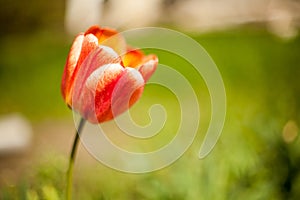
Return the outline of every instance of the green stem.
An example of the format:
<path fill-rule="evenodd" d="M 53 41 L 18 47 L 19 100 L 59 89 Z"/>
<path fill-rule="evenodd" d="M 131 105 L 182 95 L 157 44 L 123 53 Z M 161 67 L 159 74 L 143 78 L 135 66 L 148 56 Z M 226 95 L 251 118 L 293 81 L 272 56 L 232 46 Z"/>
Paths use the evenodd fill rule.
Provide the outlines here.
<path fill-rule="evenodd" d="M 71 200 L 72 198 L 72 191 L 73 175 L 73 171 L 75 158 L 77 150 L 79 139 L 79 137 L 85 123 L 85 119 L 81 118 L 80 122 L 76 131 L 75 139 L 74 140 L 71 153 L 69 159 L 69 164 L 67 173 L 67 177 L 66 194 L 66 200 Z"/>

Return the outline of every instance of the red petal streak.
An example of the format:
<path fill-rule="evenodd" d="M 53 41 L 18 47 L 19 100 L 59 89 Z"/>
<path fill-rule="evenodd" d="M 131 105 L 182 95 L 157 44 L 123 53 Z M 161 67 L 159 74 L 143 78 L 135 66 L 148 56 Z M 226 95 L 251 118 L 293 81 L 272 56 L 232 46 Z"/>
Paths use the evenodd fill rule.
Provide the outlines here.
<path fill-rule="evenodd" d="M 69 54 L 70 59 L 68 59 L 65 69 L 66 67 L 71 73 L 68 80 L 68 85 L 65 89 L 65 99 L 68 105 L 71 106 L 72 104 L 72 91 L 74 83 L 74 81 L 80 68 L 81 68 L 81 65 L 89 54 L 96 48 L 97 48 L 98 44 L 97 38 L 93 35 L 89 34 L 83 37 L 80 48 L 79 49 L 79 45 L 73 45 Z M 73 58 L 76 58 L 76 66 L 75 63 L 75 59 Z M 78 57 L 78 52 L 80 52 L 80 54 Z M 70 60 L 71 62 L 68 61 Z"/>
<path fill-rule="evenodd" d="M 61 89 L 63 97 L 66 101 L 66 97 L 68 94 L 70 85 L 70 81 L 76 66 L 81 53 L 82 45 L 84 39 L 84 35 L 83 34 L 79 34 L 75 39 L 72 45 L 69 53 L 67 59 L 62 79 Z"/>
<path fill-rule="evenodd" d="M 121 65 L 117 64 L 108 64 L 99 68 L 92 73 L 87 80 L 81 93 L 76 104 L 76 108 L 84 118 L 88 119 L 90 122 L 94 123 L 101 122 L 106 120 L 110 114 L 111 100 L 112 93 L 115 86 L 117 82 L 123 73 L 124 69 Z"/>
<path fill-rule="evenodd" d="M 82 64 L 74 82 L 73 95 L 72 100 L 73 98 L 73 109 L 79 112 L 87 119 L 92 119 L 89 121 L 95 121 L 94 116 L 94 98 L 93 88 L 98 82 L 99 78 L 95 77 L 95 74 L 100 75 L 97 71 L 104 67 L 104 65 L 114 63 L 120 63 L 121 61 L 119 57 L 110 47 L 100 46 L 95 49 L 85 60 Z M 107 78 L 104 80 L 108 80 Z M 106 74 L 107 72 L 103 73 Z"/>
<path fill-rule="evenodd" d="M 121 77 L 124 72 L 124 68 L 120 65 L 118 64 L 114 64 L 112 65 L 107 65 L 104 67 L 106 68 L 101 71 L 100 70 L 97 72 L 97 76 L 101 75 L 100 76 L 97 83 L 96 90 L 94 98 L 94 102 L 93 106 L 95 106 L 95 112 L 97 120 L 94 122 L 101 122 L 109 120 L 113 118 L 111 112 L 111 100 L 114 89 L 118 81 Z"/>
<path fill-rule="evenodd" d="M 139 72 L 135 69 L 131 68 L 125 68 L 124 72 L 119 80 L 114 89 L 111 101 L 111 118 L 114 118 L 128 109 L 141 97 L 144 87 L 144 82 L 143 78 Z"/>

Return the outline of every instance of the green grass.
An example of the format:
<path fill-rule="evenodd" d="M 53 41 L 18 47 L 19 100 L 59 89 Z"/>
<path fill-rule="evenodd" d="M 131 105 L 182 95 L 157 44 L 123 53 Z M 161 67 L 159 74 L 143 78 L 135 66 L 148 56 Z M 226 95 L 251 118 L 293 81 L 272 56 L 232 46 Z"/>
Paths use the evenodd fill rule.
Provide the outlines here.
<path fill-rule="evenodd" d="M 226 123 L 221 138 L 213 152 L 205 160 L 198 160 L 197 154 L 210 117 L 209 96 L 202 78 L 194 75 L 194 71 L 186 61 L 161 51 L 155 51 L 159 56 L 161 62 L 177 69 L 190 80 L 197 94 L 202 114 L 199 133 L 191 148 L 175 164 L 156 172 L 139 175 L 128 174 L 115 171 L 98 163 L 86 165 L 78 160 L 76 174 L 75 195 L 77 199 L 188 199 L 299 199 L 300 170 L 299 165 L 300 155 L 298 138 L 292 143 L 285 143 L 282 138 L 282 129 L 288 120 L 294 120 L 299 127 L 300 120 L 299 116 L 300 74 L 300 37 L 287 41 L 275 37 L 264 31 L 246 29 L 193 36 L 209 53 L 219 68 L 225 83 L 228 104 Z M 38 122 L 47 118 L 64 118 L 71 117 L 70 111 L 65 106 L 60 95 L 60 82 L 65 60 L 71 41 L 59 33 L 49 33 L 45 31 L 26 36 L 11 35 L 1 39 L 0 60 L 0 113 L 21 112 L 32 120 Z M 33 168 L 30 177 L 25 177 L 23 182 L 13 188 L 3 187 L 0 196 L 4 199 L 26 199 L 25 196 L 30 197 L 63 196 L 63 172 L 66 167 L 65 156 L 55 155 L 46 155 L 47 162 L 42 161 Z M 141 100 L 132 110 L 132 116 L 140 124 L 148 124 L 147 110 L 152 103 L 163 103 L 170 116 L 162 133 L 172 133 L 177 128 L 179 111 L 177 102 L 173 95 L 163 88 L 148 86 Z M 132 150 L 140 149 L 151 150 L 161 146 L 172 138 L 172 134 L 167 136 L 155 138 L 148 144 L 134 141 L 119 144 Z M 116 134 L 112 138 L 119 142 Z M 127 137 L 123 141 L 130 141 Z"/>

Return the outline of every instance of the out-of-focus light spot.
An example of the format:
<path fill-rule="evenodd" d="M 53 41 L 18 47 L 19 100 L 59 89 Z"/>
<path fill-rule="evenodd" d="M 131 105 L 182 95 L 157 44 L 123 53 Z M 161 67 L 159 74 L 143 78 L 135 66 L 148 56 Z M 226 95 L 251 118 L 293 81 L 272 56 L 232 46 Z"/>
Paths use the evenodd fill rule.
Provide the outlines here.
<path fill-rule="evenodd" d="M 100 24 L 100 20 L 102 13 L 103 0 L 67 0 L 66 3 L 65 24 L 66 29 L 71 35 L 75 35 L 87 29 L 91 26 L 95 24 Z"/>
<path fill-rule="evenodd" d="M 297 32 L 297 27 L 295 23 L 293 14 L 287 10 L 281 9 L 270 9 L 269 14 L 268 12 L 269 18 L 268 27 L 270 30 L 270 31 L 279 36 L 286 39 L 291 38 L 293 38 L 297 36 L 298 30 Z"/>
<path fill-rule="evenodd" d="M 13 114 L 5 116 L 1 116 L 0 121 L 0 154 L 9 153 L 19 153 L 23 152 L 29 148 L 32 138 L 32 130 L 31 126 L 27 120 L 26 118 L 19 114 Z"/>
<path fill-rule="evenodd" d="M 295 121 L 291 120 L 290 120 L 284 125 L 282 134 L 283 138 L 283 139 L 286 143 L 290 143 L 294 141 L 297 137 L 299 132 L 299 129 Z"/>

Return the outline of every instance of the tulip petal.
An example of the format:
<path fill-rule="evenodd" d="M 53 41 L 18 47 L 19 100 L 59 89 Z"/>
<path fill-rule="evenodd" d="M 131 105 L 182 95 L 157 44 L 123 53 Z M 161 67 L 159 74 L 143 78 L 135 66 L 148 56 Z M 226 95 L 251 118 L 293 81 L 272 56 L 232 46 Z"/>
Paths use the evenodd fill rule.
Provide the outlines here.
<path fill-rule="evenodd" d="M 91 52 L 88 56 L 84 61 L 80 67 L 80 69 L 77 73 L 76 78 L 73 85 L 71 93 L 73 101 L 72 99 L 73 104 L 72 106 L 74 110 L 78 111 L 83 114 L 87 108 L 83 105 L 87 103 L 88 102 L 93 101 L 92 97 L 87 97 L 90 95 L 87 95 L 85 90 L 87 80 L 94 71 L 103 67 L 104 65 L 114 63 L 120 63 L 121 61 L 120 57 L 109 47 L 103 46 L 99 46 Z"/>
<path fill-rule="evenodd" d="M 77 74 L 81 66 L 81 65 L 88 55 L 96 48 L 97 48 L 98 44 L 97 38 L 91 34 L 84 36 L 81 33 L 75 40 L 72 45 L 71 50 L 68 56 L 67 62 L 65 67 L 65 71 L 63 76 L 62 87 L 62 92 L 65 99 L 68 105 L 71 106 L 72 102 L 72 96 L 71 98 L 73 84 L 75 77 L 77 77 L 76 73 Z"/>
<path fill-rule="evenodd" d="M 112 95 L 111 104 L 111 112 L 112 116 L 111 117 L 113 118 L 117 116 L 127 110 L 141 97 L 144 87 L 144 81 L 142 76 L 135 68 L 126 67 L 121 77 L 115 87 Z"/>
<path fill-rule="evenodd" d="M 138 66 L 142 63 L 144 56 L 143 52 L 137 49 L 128 49 L 126 53 L 123 55 L 122 56 L 122 61 L 124 66 L 126 66 L 133 67 L 134 68 Z"/>
<path fill-rule="evenodd" d="M 98 43 L 102 45 L 108 46 L 110 47 L 120 55 L 124 54 L 126 51 L 126 42 L 123 36 L 115 30 L 108 28 L 101 28 L 97 26 L 92 26 L 84 33 L 87 34 L 91 34 L 95 35 L 98 39 Z"/>
<path fill-rule="evenodd" d="M 144 79 L 145 83 L 146 83 L 155 71 L 157 67 L 158 62 L 158 58 L 154 55 L 147 55 L 143 60 L 143 65 L 142 63 L 139 67 L 135 68 L 140 72 Z"/>
<path fill-rule="evenodd" d="M 82 64 L 80 68 L 80 70 L 76 76 L 76 80 L 75 89 L 79 92 L 81 91 L 87 79 L 90 75 L 94 71 L 102 66 L 107 64 L 120 63 L 121 61 L 120 57 L 109 47 L 103 46 L 99 46 L 92 52 L 89 55 Z M 74 98 L 75 97 L 76 99 L 76 96 L 72 97 Z"/>
<path fill-rule="evenodd" d="M 108 64 L 99 68 L 92 73 L 86 81 L 85 86 L 82 91 L 78 100 L 81 115 L 82 115 L 92 123 L 102 122 L 111 119 L 111 110 L 110 112 L 111 104 L 111 98 L 113 90 L 117 82 L 124 72 L 124 68 L 119 64 Z"/>
<path fill-rule="evenodd" d="M 91 34 L 87 34 L 89 35 L 85 35 L 83 42 L 81 51 L 80 56 L 78 60 L 77 65 L 75 70 L 78 70 L 78 66 L 79 68 L 81 65 L 89 54 L 96 48 L 98 47 L 98 42 L 97 38 L 93 35 Z"/>
<path fill-rule="evenodd" d="M 92 73 L 91 74 L 86 81 L 85 86 L 80 94 L 79 98 L 75 101 L 79 103 L 74 109 L 80 112 L 81 115 L 88 120 L 93 123 L 104 122 L 112 119 L 118 115 L 125 111 L 139 99 L 141 95 L 143 90 L 144 82 L 143 78 L 140 73 L 136 70 L 132 68 L 124 68 L 119 64 L 108 64 L 99 68 Z"/>
<path fill-rule="evenodd" d="M 72 45 L 69 53 L 67 59 L 63 74 L 61 88 L 62 94 L 64 99 L 66 99 L 67 94 L 69 90 L 70 82 L 72 76 L 77 64 L 81 52 L 83 40 L 84 40 L 84 36 L 83 34 L 79 34 L 75 39 Z"/>
<path fill-rule="evenodd" d="M 136 68 L 141 73 L 143 77 L 145 82 L 147 82 L 156 69 L 158 62 L 158 60 L 157 56 L 153 55 L 151 55 L 145 56 L 142 51 L 141 51 L 137 49 L 131 49 L 129 48 L 126 53 L 122 57 L 122 62 L 125 67 L 129 67 Z"/>

